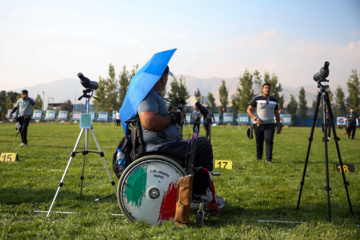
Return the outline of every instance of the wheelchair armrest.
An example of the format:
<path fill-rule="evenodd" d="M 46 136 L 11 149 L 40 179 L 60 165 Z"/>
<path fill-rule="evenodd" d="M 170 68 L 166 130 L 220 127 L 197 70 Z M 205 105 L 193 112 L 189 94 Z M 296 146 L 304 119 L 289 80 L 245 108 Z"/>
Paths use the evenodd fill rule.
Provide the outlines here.
<path fill-rule="evenodd" d="M 139 118 L 135 118 L 137 119 L 131 119 L 124 122 L 126 123 L 139 123 L 140 122 Z"/>

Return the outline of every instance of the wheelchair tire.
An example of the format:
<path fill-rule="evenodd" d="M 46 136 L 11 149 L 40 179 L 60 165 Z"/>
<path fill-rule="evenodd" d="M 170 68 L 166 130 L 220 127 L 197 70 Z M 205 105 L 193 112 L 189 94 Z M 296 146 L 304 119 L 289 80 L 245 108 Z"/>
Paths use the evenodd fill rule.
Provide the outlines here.
<path fill-rule="evenodd" d="M 168 157 L 159 155 L 149 155 L 140 158 L 128 166 L 122 174 L 118 184 L 117 193 L 117 197 L 119 206 L 124 215 L 131 221 L 138 220 L 144 221 L 149 223 L 155 225 L 167 220 L 172 220 L 175 215 L 175 210 L 178 187 L 178 182 L 179 178 L 185 176 L 184 169 L 176 162 Z"/>

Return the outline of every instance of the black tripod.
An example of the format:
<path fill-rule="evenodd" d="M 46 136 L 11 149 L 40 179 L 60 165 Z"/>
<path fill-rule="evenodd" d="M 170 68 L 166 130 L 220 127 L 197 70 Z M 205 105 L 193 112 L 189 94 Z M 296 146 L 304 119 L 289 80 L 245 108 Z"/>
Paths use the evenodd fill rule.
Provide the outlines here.
<path fill-rule="evenodd" d="M 324 129 L 324 134 L 323 141 L 325 144 L 325 153 L 326 175 L 326 185 L 325 190 L 327 191 L 328 205 L 329 222 L 331 222 L 330 192 L 331 189 L 329 185 L 329 179 L 328 156 L 328 149 L 327 144 L 328 140 L 327 135 L 327 124 L 325 124 L 326 119 L 325 118 L 326 113 L 326 109 L 328 109 L 331 125 L 330 127 L 333 129 L 333 134 L 337 150 L 339 161 L 341 167 L 341 171 L 346 192 L 351 214 L 353 215 L 353 212 L 347 186 L 350 184 L 346 181 L 341 158 L 340 153 L 338 142 L 341 139 L 337 137 L 334 125 L 333 119 L 333 115 L 329 98 L 328 92 L 322 82 L 330 82 L 324 78 L 317 81 L 318 83 L 319 92 L 317 96 L 316 108 L 314 114 L 314 118 L 312 126 L 311 131 L 305 164 L 301 183 L 300 184 L 301 186 L 297 206 L 297 211 L 299 208 L 300 200 L 305 177 L 308 160 L 315 126 L 318 114 L 319 106 L 322 99 L 323 103 L 323 117 L 322 121 Z"/>
<path fill-rule="evenodd" d="M 100 154 L 101 157 L 110 180 L 110 182 L 114 189 L 115 193 L 104 197 L 95 199 L 95 201 L 101 200 L 116 194 L 115 184 L 111 176 L 105 160 L 104 158 L 104 154 L 101 150 L 100 146 L 95 135 L 95 133 L 91 123 L 91 130 L 95 141 L 99 152 L 88 151 L 88 144 L 89 128 L 82 128 L 74 148 L 63 175 L 56 192 L 54 198 L 48 211 L 47 215 L 48 217 L 54 204 L 60 189 L 63 185 L 63 182 L 72 160 L 74 156 L 75 158 L 76 153 L 82 153 L 83 155 L 82 172 L 81 178 L 80 176 L 81 182 L 80 199 L 81 201 L 82 194 L 82 190 L 84 177 L 85 157 L 88 153 L 96 153 Z M 87 90 L 83 90 L 83 95 L 77 100 L 81 100 L 84 96 L 84 98 L 87 98 L 86 103 L 86 114 L 89 114 L 89 104 L 91 96 L 89 94 L 91 91 L 93 94 L 93 90 L 89 89 L 85 89 Z M 84 132 L 85 132 L 85 137 L 84 150 L 80 152 L 76 152 L 77 147 Z"/>

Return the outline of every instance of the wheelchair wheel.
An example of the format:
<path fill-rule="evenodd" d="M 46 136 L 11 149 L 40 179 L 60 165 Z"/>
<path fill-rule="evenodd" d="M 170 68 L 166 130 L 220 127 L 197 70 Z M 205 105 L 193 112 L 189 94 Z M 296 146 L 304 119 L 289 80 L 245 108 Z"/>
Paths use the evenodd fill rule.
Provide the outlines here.
<path fill-rule="evenodd" d="M 119 181 L 117 192 L 117 197 L 119 206 L 124 215 L 131 221 L 136 220 L 144 221 L 154 225 L 162 222 L 166 220 L 172 220 L 175 215 L 175 210 L 177 194 L 178 182 L 179 178 L 185 176 L 184 169 L 177 163 L 173 160 L 167 157 L 159 155 L 149 155 L 138 159 L 128 166 L 123 173 Z"/>

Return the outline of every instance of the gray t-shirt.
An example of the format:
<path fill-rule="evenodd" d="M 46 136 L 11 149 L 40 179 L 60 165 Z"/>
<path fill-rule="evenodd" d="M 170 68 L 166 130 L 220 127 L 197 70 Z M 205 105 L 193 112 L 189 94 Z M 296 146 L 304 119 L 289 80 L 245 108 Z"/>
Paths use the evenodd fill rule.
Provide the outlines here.
<path fill-rule="evenodd" d="M 193 114 L 194 123 L 200 123 L 201 114 L 200 111 L 195 111 L 194 109 Z"/>
<path fill-rule="evenodd" d="M 271 97 L 268 100 L 265 96 L 261 95 L 254 98 L 250 104 L 251 106 L 255 108 L 256 106 L 256 112 L 262 123 L 263 124 L 275 123 L 274 122 L 274 111 L 279 109 L 278 108 L 278 104 L 277 100 L 273 97 L 269 96 Z"/>
<path fill-rule="evenodd" d="M 162 131 L 156 132 L 150 131 L 146 129 L 141 125 L 143 134 L 143 139 L 146 144 L 145 149 L 147 151 L 157 151 L 159 147 L 175 142 L 182 138 L 182 134 L 181 129 L 177 124 L 172 124 Z M 138 114 L 139 114 L 145 111 L 154 111 L 161 115 L 165 115 L 169 113 L 167 106 L 162 95 L 157 89 L 153 88 L 139 105 L 138 108 Z"/>
<path fill-rule="evenodd" d="M 31 98 L 29 98 L 25 100 L 21 98 L 17 100 L 15 107 L 18 108 L 18 117 L 21 117 L 27 115 L 31 116 L 32 105 L 35 105 L 35 101 Z"/>

